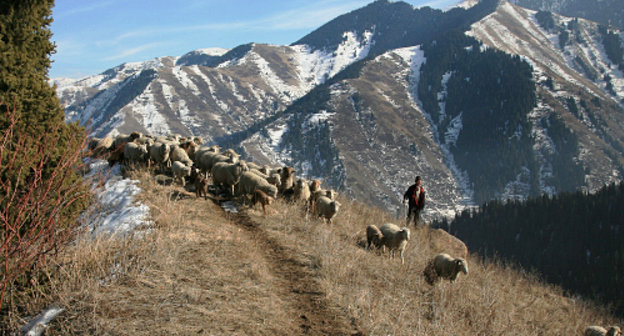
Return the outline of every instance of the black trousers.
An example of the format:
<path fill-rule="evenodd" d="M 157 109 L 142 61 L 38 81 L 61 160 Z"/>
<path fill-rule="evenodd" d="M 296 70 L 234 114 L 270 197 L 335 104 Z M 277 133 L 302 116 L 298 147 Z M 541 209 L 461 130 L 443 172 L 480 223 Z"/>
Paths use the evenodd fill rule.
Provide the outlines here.
<path fill-rule="evenodd" d="M 418 209 L 420 208 L 413 206 L 415 207 L 410 206 L 408 210 L 407 216 L 406 225 L 409 225 L 412 221 L 416 227 L 420 224 L 420 213 L 421 209 Z"/>

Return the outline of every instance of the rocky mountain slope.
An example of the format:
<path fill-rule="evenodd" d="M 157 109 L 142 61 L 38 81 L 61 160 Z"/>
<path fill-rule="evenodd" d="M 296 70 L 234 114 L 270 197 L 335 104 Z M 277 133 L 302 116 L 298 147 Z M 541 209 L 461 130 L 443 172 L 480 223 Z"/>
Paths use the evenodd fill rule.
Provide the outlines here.
<path fill-rule="evenodd" d="M 612 25 L 620 29 L 624 29 L 624 2 L 617 0 L 602 0 L 589 2 L 582 0 L 513 0 L 512 2 L 520 6 L 536 10 L 541 10 L 553 12 L 570 17 L 579 17 L 598 22 L 605 25 Z"/>
<path fill-rule="evenodd" d="M 607 55 L 597 23 L 553 15 L 554 26 L 541 27 L 535 12 L 506 2 L 486 1 L 468 9 L 456 8 L 445 12 L 379 0 L 363 8 L 337 18 L 290 46 L 248 44 L 226 51 L 198 50 L 179 57 L 165 57 L 141 63 L 123 64 L 104 73 L 76 81 L 58 80 L 58 93 L 66 107 L 67 120 L 89 124 L 95 136 L 136 130 L 157 134 L 200 135 L 210 142 L 236 148 L 249 160 L 263 163 L 295 165 L 299 176 L 321 178 L 350 197 L 400 212 L 400 196 L 417 174 L 423 176 L 428 194 L 427 217 L 452 214 L 460 208 L 492 198 L 519 198 L 580 188 L 593 191 L 610 182 L 621 180 L 624 169 L 623 76 Z"/>

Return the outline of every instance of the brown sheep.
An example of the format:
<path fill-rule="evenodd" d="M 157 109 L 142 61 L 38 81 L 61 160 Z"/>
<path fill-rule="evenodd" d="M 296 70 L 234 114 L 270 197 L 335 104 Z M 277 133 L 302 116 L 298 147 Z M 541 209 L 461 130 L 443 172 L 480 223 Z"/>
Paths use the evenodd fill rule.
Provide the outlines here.
<path fill-rule="evenodd" d="M 266 193 L 259 189 L 256 189 L 252 197 L 252 207 L 253 207 L 259 202 L 262 204 L 263 214 L 266 215 L 266 206 L 273 204 L 274 198 L 266 194 Z"/>
<path fill-rule="evenodd" d="M 199 174 L 197 174 L 194 181 L 195 187 L 196 197 L 198 198 L 202 196 L 203 193 L 204 199 L 208 198 L 207 194 L 208 192 L 208 180 Z"/>

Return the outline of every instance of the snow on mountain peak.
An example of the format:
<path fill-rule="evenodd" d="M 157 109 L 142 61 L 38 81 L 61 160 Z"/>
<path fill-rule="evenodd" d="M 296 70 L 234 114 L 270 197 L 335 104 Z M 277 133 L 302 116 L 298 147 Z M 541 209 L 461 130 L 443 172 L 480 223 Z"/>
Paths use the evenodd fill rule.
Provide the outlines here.
<path fill-rule="evenodd" d="M 228 49 L 217 47 L 214 47 L 210 48 L 198 49 L 197 52 L 210 56 L 221 56 L 231 50 L 232 49 Z"/>

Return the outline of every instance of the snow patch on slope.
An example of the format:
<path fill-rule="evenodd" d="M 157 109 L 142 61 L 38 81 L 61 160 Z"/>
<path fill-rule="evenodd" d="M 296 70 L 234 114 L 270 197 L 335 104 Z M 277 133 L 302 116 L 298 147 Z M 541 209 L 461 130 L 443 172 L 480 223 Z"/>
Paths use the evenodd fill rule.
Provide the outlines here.
<path fill-rule="evenodd" d="M 168 135 L 172 133 L 167 123 L 167 118 L 163 116 L 158 105 L 155 101 L 155 98 L 150 85 L 144 92 L 133 100 L 130 105 L 133 114 L 142 118 L 142 124 L 150 134 L 157 135 Z"/>
<path fill-rule="evenodd" d="M 299 71 L 302 81 L 316 85 L 324 83 L 327 79 L 332 77 L 352 63 L 368 56 L 372 39 L 374 33 L 367 30 L 364 34 L 364 40 L 359 41 L 354 32 L 345 32 L 343 35 L 343 42 L 332 52 L 317 50 L 311 51 L 310 47 L 306 45 L 296 45 L 291 47 L 296 51 L 296 55 Z"/>
<path fill-rule="evenodd" d="M 141 227 L 147 227 L 151 226 L 149 206 L 135 201 L 135 196 L 142 191 L 136 185 L 139 181 L 122 178 L 120 166 L 116 165 L 110 169 L 106 160 L 96 160 L 89 164 L 91 171 L 86 177 L 92 183 L 92 187 L 96 200 L 84 213 L 81 221 L 87 224 L 94 238 L 103 234 L 114 236 L 126 236 Z"/>

